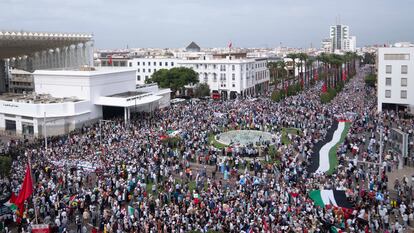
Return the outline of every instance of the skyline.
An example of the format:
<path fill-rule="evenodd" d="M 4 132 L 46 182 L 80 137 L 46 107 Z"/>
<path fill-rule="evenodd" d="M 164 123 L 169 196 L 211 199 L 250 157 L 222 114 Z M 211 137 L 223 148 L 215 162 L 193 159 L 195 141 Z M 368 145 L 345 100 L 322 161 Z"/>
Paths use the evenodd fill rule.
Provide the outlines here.
<path fill-rule="evenodd" d="M 398 5 L 386 0 L 377 1 L 371 0 L 360 3 L 355 0 L 351 0 L 347 2 L 318 0 L 310 2 L 303 0 L 299 0 L 294 3 L 278 1 L 270 1 L 260 0 L 253 2 L 244 0 L 240 1 L 232 0 L 223 1 L 213 0 L 206 1 L 198 0 L 178 0 L 172 3 L 167 0 L 160 0 L 149 2 L 141 0 L 137 1 L 126 0 L 121 3 L 107 0 L 92 0 L 85 2 L 77 0 L 58 2 L 51 0 L 42 0 L 34 2 L 27 2 L 23 0 L 5 0 L 0 3 L 0 7 L 8 10 L 0 18 L 0 30 L 62 32 L 79 32 L 94 33 L 95 47 L 100 49 L 131 48 L 148 48 L 152 47 L 165 48 L 181 48 L 187 46 L 192 40 L 202 47 L 226 47 L 231 40 L 233 47 L 262 47 L 266 48 L 282 46 L 307 48 L 312 44 L 314 48 L 320 48 L 321 40 L 329 36 L 329 26 L 334 25 L 337 17 L 341 18 L 340 23 L 350 26 L 350 34 L 357 37 L 357 46 L 389 43 L 414 40 L 414 32 L 403 26 L 408 22 L 414 22 L 414 17 L 409 11 L 414 7 L 414 3 L 407 0 L 401 0 Z"/>

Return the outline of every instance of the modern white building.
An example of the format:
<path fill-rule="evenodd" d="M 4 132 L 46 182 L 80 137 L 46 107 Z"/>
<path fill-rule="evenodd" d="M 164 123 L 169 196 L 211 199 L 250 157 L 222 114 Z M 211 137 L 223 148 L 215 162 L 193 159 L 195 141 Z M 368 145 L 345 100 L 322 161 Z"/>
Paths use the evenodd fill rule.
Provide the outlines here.
<path fill-rule="evenodd" d="M 378 101 L 378 111 L 380 112 L 384 109 L 393 109 L 393 110 L 406 108 L 414 114 L 414 47 L 390 47 L 388 48 L 379 48 L 377 56 L 378 63 L 377 67 L 378 73 L 378 85 L 377 89 Z"/>
<path fill-rule="evenodd" d="M 178 66 L 191 68 L 199 74 L 199 79 L 200 83 L 207 83 L 209 86 L 211 91 L 218 93 L 225 98 L 235 98 L 239 96 L 243 97 L 247 96 L 251 96 L 262 93 L 268 89 L 270 78 L 269 71 L 267 67 L 267 58 L 258 58 L 254 59 L 246 58 L 245 54 L 240 53 L 238 54 L 228 54 L 206 55 L 196 60 L 184 60 L 178 61 Z"/>
<path fill-rule="evenodd" d="M 34 72 L 35 92 L 28 94 L 16 94 L 8 93 L 0 96 L 0 131 L 5 131 L 12 134 L 33 136 L 65 134 L 88 123 L 95 122 L 102 118 L 110 118 L 116 116 L 124 116 L 125 123 L 129 121 L 131 111 L 151 111 L 157 108 L 169 106 L 170 94 L 170 89 L 158 89 L 157 85 L 136 86 L 136 71 L 132 68 L 101 68 L 86 67 L 76 70 L 38 70 Z"/>

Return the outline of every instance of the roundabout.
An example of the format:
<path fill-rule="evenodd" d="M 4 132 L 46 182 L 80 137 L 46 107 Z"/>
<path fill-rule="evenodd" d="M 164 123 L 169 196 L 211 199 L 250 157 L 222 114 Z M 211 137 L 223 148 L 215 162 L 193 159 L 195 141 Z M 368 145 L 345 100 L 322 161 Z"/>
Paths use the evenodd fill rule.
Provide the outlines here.
<path fill-rule="evenodd" d="M 257 146 L 273 144 L 273 136 L 271 133 L 255 130 L 231 130 L 233 131 L 229 131 L 216 135 L 214 139 L 219 143 L 226 146 L 238 145 L 241 146 Z"/>

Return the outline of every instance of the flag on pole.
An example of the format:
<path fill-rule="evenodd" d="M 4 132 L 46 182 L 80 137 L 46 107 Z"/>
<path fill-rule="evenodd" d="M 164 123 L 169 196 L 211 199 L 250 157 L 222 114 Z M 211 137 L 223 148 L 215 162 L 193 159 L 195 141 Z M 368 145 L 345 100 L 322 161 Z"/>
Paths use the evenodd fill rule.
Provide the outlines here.
<path fill-rule="evenodd" d="M 112 55 L 110 55 L 109 58 L 108 64 L 111 65 L 112 65 Z"/>
<path fill-rule="evenodd" d="M 232 46 L 232 42 L 230 41 L 229 45 L 228 43 L 228 48 L 230 48 L 231 50 Z"/>
<path fill-rule="evenodd" d="M 345 79 L 347 79 L 345 70 L 343 68 L 342 73 L 342 80 L 345 81 L 347 80 Z"/>
<path fill-rule="evenodd" d="M 325 82 L 322 87 L 322 93 L 326 93 L 327 91 L 327 86 Z"/>
<path fill-rule="evenodd" d="M 18 207 L 21 214 L 23 213 L 24 202 L 32 195 L 33 191 L 33 183 L 31 175 L 30 166 L 28 163 L 26 170 L 26 172 L 22 187 L 21 188 L 19 194 L 16 199 L 15 202 L 16 206 Z"/>

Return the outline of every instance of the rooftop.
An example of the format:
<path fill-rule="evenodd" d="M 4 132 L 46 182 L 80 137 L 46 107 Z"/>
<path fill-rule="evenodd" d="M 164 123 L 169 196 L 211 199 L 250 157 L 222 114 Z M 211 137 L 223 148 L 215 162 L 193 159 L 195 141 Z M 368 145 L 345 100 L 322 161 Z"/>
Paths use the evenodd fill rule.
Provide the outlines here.
<path fill-rule="evenodd" d="M 108 96 L 109 97 L 113 97 L 126 98 L 140 95 L 145 94 L 147 93 L 143 92 L 139 92 L 133 91 L 128 91 L 130 92 L 125 92 L 112 95 Z"/>
<path fill-rule="evenodd" d="M 33 93 L 26 94 L 14 93 L 4 93 L 0 96 L 0 100 L 14 102 L 26 103 L 45 104 L 57 103 L 70 102 L 76 102 L 81 101 L 75 97 L 60 98 L 52 97 L 51 95 L 45 94 L 37 94 L 33 92 Z"/>
<path fill-rule="evenodd" d="M 40 70 L 36 70 L 33 74 L 38 75 L 58 75 L 79 76 L 92 76 L 97 75 L 110 74 L 124 72 L 129 72 L 134 71 L 135 73 L 135 68 L 123 67 L 88 67 L 94 69 L 87 69 L 86 67 L 82 67 L 78 69 L 69 68 L 57 69 Z"/>

